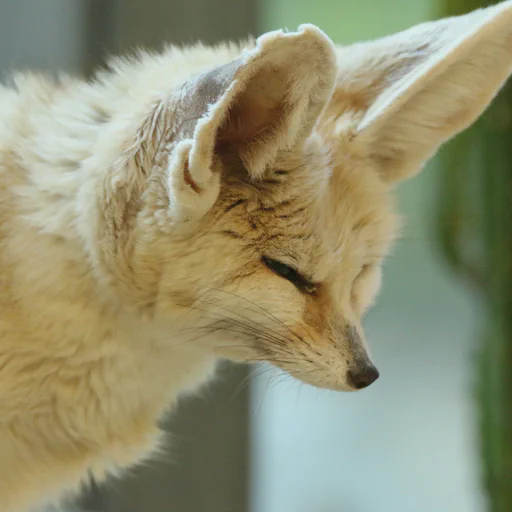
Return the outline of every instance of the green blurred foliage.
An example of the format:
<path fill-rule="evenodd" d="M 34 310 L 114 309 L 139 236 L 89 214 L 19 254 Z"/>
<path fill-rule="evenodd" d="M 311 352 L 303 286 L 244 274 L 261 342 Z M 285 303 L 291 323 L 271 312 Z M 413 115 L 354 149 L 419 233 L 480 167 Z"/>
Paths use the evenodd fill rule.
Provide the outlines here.
<path fill-rule="evenodd" d="M 439 240 L 446 259 L 453 269 L 472 283 L 482 298 L 482 307 L 486 308 L 487 319 L 478 360 L 477 394 L 479 407 L 481 449 L 484 481 L 488 497 L 489 510 L 493 512 L 512 512 L 512 83 L 508 83 L 479 122 L 448 145 L 441 154 L 443 177 L 441 184 L 438 223 Z M 442 0 L 441 12 L 443 16 L 458 15 L 494 3 L 487 0 Z"/>

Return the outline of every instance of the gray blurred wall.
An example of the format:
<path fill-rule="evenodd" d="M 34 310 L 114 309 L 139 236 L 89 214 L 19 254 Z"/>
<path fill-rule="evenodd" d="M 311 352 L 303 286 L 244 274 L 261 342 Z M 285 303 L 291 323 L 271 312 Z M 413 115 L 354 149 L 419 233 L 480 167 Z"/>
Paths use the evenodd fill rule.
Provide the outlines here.
<path fill-rule="evenodd" d="M 32 68 L 48 70 L 62 69 L 73 72 L 80 72 L 83 68 L 84 58 L 85 32 L 86 26 L 83 22 L 84 10 L 84 3 L 79 0 L 74 1 L 64 0 L 19 0 L 15 1 L 3 0 L 0 3 L 0 68 L 3 78 L 11 69 Z"/>

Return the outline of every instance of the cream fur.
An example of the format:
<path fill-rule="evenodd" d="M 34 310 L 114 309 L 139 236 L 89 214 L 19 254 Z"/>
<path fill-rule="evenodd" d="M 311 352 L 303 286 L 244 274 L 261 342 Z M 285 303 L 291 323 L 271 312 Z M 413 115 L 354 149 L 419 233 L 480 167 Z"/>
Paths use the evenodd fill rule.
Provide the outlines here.
<path fill-rule="evenodd" d="M 306 382 L 329 389 L 354 390 L 353 373 L 373 368 L 359 320 L 380 287 L 380 265 L 397 231 L 389 185 L 416 173 L 441 143 L 476 120 L 509 75 L 512 67 L 512 1 L 464 17 L 426 24 L 383 40 L 338 49 L 318 28 L 307 25 L 292 33 L 272 32 L 247 45 L 199 46 L 116 60 L 91 83 L 65 77 L 58 81 L 30 74 L 15 77 L 15 86 L 0 88 L 0 511 L 21 512 L 75 490 L 91 476 L 99 479 L 140 462 L 159 446 L 158 418 L 183 394 L 192 391 L 212 377 L 217 359 L 272 362 Z M 313 286 L 308 292 L 275 274 L 262 263 L 262 255 L 295 267 Z"/>

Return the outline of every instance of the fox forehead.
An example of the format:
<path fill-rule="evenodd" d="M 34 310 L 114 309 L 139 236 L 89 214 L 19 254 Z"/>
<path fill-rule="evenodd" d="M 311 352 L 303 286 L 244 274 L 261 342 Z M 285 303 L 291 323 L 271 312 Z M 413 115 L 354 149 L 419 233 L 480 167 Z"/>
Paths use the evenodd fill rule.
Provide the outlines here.
<path fill-rule="evenodd" d="M 364 161 L 345 156 L 338 160 L 339 152 L 331 152 L 326 142 L 315 133 L 297 152 L 280 154 L 274 166 L 259 181 L 249 184 L 236 180 L 228 182 L 221 193 L 215 209 L 222 235 L 239 240 L 255 249 L 256 253 L 270 256 L 292 265 L 312 282 L 338 283 L 352 279 L 362 266 L 373 264 L 381 260 L 396 235 L 398 220 L 393 211 L 391 198 L 388 189 L 373 169 L 366 168 Z"/>

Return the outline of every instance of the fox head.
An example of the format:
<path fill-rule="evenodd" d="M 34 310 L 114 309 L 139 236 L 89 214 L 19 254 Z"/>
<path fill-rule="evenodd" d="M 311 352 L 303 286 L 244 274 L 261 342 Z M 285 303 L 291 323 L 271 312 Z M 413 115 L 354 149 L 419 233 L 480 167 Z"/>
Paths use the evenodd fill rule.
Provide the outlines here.
<path fill-rule="evenodd" d="M 297 32 L 270 32 L 240 50 L 197 48 L 189 51 L 183 63 L 198 53 L 205 62 L 224 51 L 235 55 L 229 62 L 194 75 L 147 103 L 123 153 L 106 177 L 102 199 L 101 264 L 107 267 L 120 291 L 169 331 L 170 338 L 233 360 L 269 361 L 305 382 L 322 387 L 346 391 L 365 388 L 380 375 L 369 354 L 361 319 L 379 291 L 382 262 L 398 232 L 398 219 L 393 210 L 392 189 L 399 182 L 416 174 L 443 143 L 475 121 L 504 83 L 512 69 L 512 1 L 464 16 L 426 23 L 385 39 L 339 48 L 315 26 L 301 26 Z M 157 76 L 162 57 L 153 58 L 151 70 Z"/>

